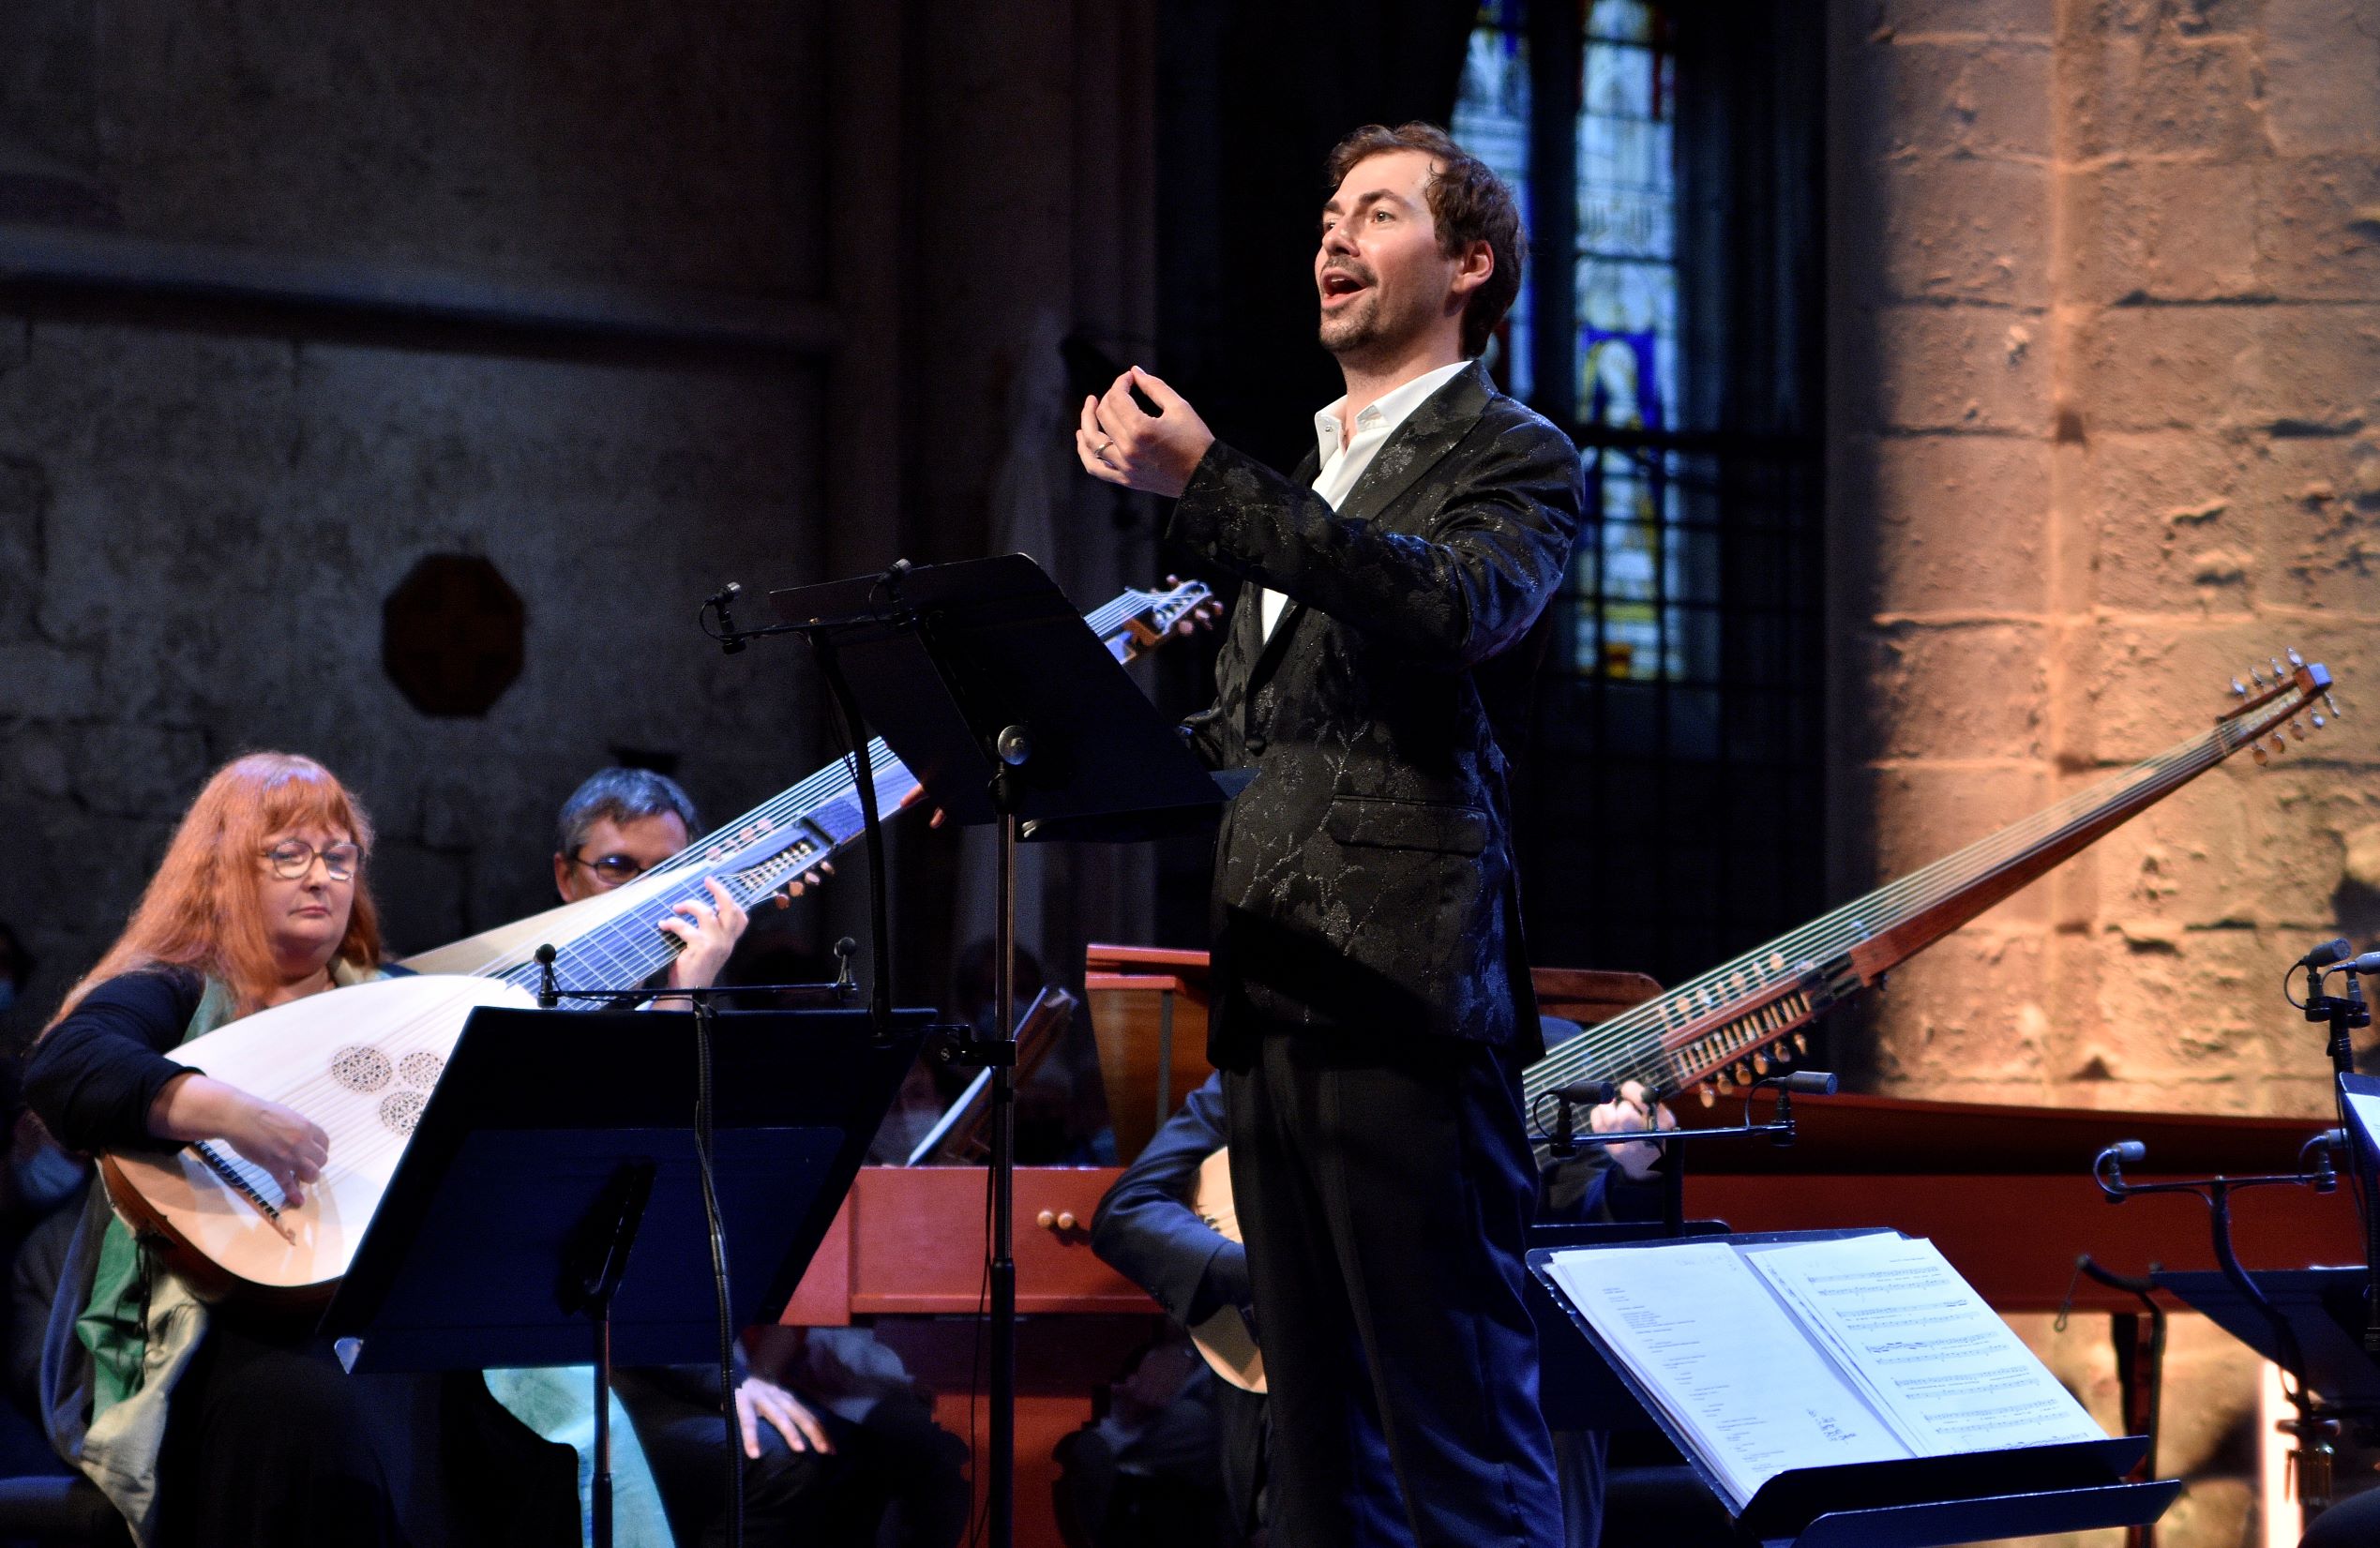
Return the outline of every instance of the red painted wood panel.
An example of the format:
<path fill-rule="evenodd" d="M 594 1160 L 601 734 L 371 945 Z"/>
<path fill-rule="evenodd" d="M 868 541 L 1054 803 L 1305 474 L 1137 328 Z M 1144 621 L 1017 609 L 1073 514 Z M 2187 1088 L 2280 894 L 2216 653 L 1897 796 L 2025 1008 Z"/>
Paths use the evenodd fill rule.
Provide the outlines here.
<path fill-rule="evenodd" d="M 780 1318 L 781 1326 L 847 1326 L 851 1321 L 851 1300 L 853 1197 L 847 1194 L 825 1236 Z"/>
<path fill-rule="evenodd" d="M 849 1323 L 853 1315 L 973 1315 L 984 1291 L 987 1170 L 973 1167 L 866 1167 L 862 1172 L 780 1321 L 789 1325 L 827 1326 Z M 1030 1167 L 1016 1173 L 1015 1241 L 1020 1313 L 1033 1315 L 1142 1315 L 1157 1310 L 1144 1292 L 1098 1260 L 1089 1246 L 1089 1225 L 1101 1196 L 1121 1173 L 1115 1168 Z"/>

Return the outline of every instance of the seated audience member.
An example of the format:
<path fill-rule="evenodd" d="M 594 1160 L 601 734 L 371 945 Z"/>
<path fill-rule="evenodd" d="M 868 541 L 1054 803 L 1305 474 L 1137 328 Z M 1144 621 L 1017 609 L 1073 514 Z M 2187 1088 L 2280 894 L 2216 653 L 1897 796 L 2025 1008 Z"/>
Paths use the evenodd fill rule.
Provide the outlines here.
<path fill-rule="evenodd" d="M 750 1371 L 739 1344 L 738 1438 L 745 1451 L 746 1540 L 753 1544 L 849 1544 L 858 1548 L 948 1548 L 965 1529 L 964 1444 L 938 1428 L 913 1392 L 879 1392 L 845 1412 Z M 700 831 L 695 804 L 678 782 L 650 770 L 614 768 L 593 774 L 565 802 L 559 816 L 552 876 L 565 902 L 590 897 L 632 880 L 687 847 Z M 675 1534 L 685 1547 L 724 1541 L 728 1528 L 718 1450 L 727 1440 L 716 1366 L 620 1370 L 615 1383 L 654 1468 Z M 709 904 L 680 904 L 685 918 L 662 924 L 684 942 L 664 985 L 691 990 L 716 984 L 749 922 L 724 889 L 713 881 Z M 822 866 L 788 889 L 795 896 L 825 874 Z"/>

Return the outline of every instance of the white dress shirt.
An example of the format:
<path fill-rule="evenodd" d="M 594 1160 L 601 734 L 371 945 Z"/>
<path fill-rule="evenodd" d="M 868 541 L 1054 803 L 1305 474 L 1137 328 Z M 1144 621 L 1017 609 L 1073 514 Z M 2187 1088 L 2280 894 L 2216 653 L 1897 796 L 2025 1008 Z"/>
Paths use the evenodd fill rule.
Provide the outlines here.
<path fill-rule="evenodd" d="M 1335 511 L 1364 473 L 1379 448 L 1417 407 L 1472 363 L 1468 358 L 1420 375 L 1390 390 L 1357 414 L 1352 436 L 1347 436 L 1341 416 L 1347 399 L 1344 396 L 1315 414 L 1315 423 L 1320 463 L 1312 487 Z M 1269 639 L 1289 600 L 1282 594 L 1259 587 L 1263 636 Z"/>

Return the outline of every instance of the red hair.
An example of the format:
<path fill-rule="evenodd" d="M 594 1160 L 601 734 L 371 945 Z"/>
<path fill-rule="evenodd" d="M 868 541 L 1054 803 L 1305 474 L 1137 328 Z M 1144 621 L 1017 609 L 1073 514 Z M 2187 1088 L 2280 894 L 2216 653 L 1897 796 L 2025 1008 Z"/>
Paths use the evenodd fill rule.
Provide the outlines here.
<path fill-rule="evenodd" d="M 123 933 L 94 968 L 71 988 L 52 1025 L 72 1011 L 91 987 L 121 973 L 161 967 L 188 968 L 228 984 L 239 1016 L 257 1010 L 280 983 L 260 904 L 260 858 L 268 835 L 302 826 L 346 834 L 369 855 L 372 839 L 369 816 L 335 776 L 309 758 L 260 751 L 235 759 L 214 774 L 186 814 Z M 381 944 L 376 910 L 359 869 L 339 957 L 366 969 L 379 966 Z"/>

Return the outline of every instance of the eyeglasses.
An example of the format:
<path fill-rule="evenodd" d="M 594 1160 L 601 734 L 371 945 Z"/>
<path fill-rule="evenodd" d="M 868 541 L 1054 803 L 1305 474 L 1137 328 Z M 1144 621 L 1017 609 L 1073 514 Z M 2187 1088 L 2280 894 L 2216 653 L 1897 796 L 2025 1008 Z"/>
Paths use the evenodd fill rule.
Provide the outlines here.
<path fill-rule="evenodd" d="M 298 879 L 308 876 L 317 856 L 321 859 L 330 879 L 345 881 L 354 879 L 363 852 L 354 842 L 339 842 L 318 850 L 309 842 L 297 839 L 281 841 L 263 853 L 276 875 L 282 879 Z"/>
<path fill-rule="evenodd" d="M 622 853 L 608 854 L 591 861 L 573 853 L 565 856 L 571 864 L 585 867 L 594 873 L 599 884 L 608 888 L 620 886 L 643 875 L 649 866 L 632 856 Z"/>

